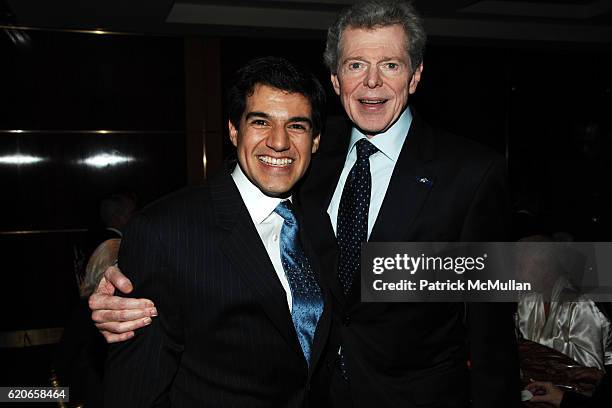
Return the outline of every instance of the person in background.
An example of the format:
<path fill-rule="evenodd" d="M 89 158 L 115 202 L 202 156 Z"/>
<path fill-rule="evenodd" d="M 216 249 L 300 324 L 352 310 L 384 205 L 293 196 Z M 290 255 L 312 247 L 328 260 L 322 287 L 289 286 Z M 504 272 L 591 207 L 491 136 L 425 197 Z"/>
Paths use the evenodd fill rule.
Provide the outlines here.
<path fill-rule="evenodd" d="M 121 240 L 117 238 L 112 238 L 104 241 L 95 249 L 86 266 L 86 273 L 79 286 L 80 301 L 72 311 L 70 319 L 66 325 L 55 356 L 54 365 L 60 385 L 70 387 L 70 400 L 74 403 L 81 403 L 88 408 L 97 408 L 103 406 L 103 389 L 104 367 L 107 351 L 107 344 L 91 320 L 87 301 L 99 282 L 105 270 L 116 262 Z"/>
<path fill-rule="evenodd" d="M 591 397 L 571 391 L 564 391 L 550 382 L 535 381 L 527 385 L 526 389 L 534 395 L 530 401 L 533 402 L 542 402 L 550 404 L 556 408 L 608 408 L 612 402 L 612 377 L 608 371 L 602 378 Z M 578 380 L 582 379 L 594 382 L 599 378 L 599 374 L 596 372 L 583 371 L 574 378 Z"/>
<path fill-rule="evenodd" d="M 79 288 L 81 288 L 87 272 L 86 268 L 92 255 L 101 243 L 109 239 L 121 239 L 123 229 L 137 209 L 137 201 L 134 193 L 115 193 L 102 199 L 99 205 L 98 211 L 101 227 L 97 227 L 90 230 L 85 237 L 73 245 L 73 257 L 74 271 Z M 104 257 L 109 257 L 114 254 L 105 254 Z"/>
<path fill-rule="evenodd" d="M 581 294 L 571 281 L 578 281 L 585 266 L 578 255 L 573 253 L 552 237 L 543 235 L 535 235 L 521 239 L 519 243 L 525 243 L 520 255 L 518 276 L 523 280 L 532 283 L 533 291 L 520 296 L 518 307 L 518 328 L 522 337 L 559 351 L 586 367 L 592 367 L 603 370 L 604 366 L 612 364 L 612 327 L 609 319 L 596 303 L 591 300 L 587 294 Z"/>
<path fill-rule="evenodd" d="M 103 199 L 100 204 L 100 217 L 104 225 L 105 235 L 106 239 L 122 237 L 122 231 L 129 221 L 137 208 L 136 200 L 133 194 L 123 194 L 114 194 Z M 100 242 L 104 240 L 102 238 Z"/>
<path fill-rule="evenodd" d="M 75 246 L 75 273 L 80 299 L 73 309 L 64 329 L 54 360 L 54 367 L 60 384 L 71 387 L 71 401 L 83 403 L 87 407 L 103 407 L 103 380 L 104 362 L 106 358 L 107 344 L 91 321 L 87 302 L 107 268 L 116 263 L 123 230 L 137 209 L 137 201 L 133 193 L 115 193 L 104 198 L 99 204 L 99 216 L 103 227 L 89 232 L 83 249 L 83 243 Z"/>

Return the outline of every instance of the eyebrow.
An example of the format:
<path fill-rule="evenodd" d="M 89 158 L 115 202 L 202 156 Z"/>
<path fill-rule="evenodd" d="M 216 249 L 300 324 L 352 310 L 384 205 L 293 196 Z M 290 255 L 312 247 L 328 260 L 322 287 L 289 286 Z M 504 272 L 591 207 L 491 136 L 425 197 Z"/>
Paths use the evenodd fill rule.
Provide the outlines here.
<path fill-rule="evenodd" d="M 264 112 L 256 111 L 251 111 L 246 114 L 245 119 L 247 120 L 252 118 L 257 117 L 268 119 L 272 118 L 271 117 L 270 115 Z M 291 117 L 286 121 L 289 122 L 305 122 L 312 126 L 312 121 L 309 117 L 297 116 L 293 116 L 295 117 Z"/>
<path fill-rule="evenodd" d="M 267 119 L 271 118 L 269 117 L 271 116 L 263 112 L 257 111 L 251 111 L 246 114 L 245 119 L 250 119 L 254 117 L 262 117 Z"/>
<path fill-rule="evenodd" d="M 359 56 L 351 56 L 353 57 L 348 57 L 342 60 L 342 64 L 344 64 L 350 61 L 358 60 L 361 61 L 365 61 L 365 59 L 363 57 Z"/>
<path fill-rule="evenodd" d="M 359 61 L 367 61 L 365 57 L 359 56 L 355 56 L 353 57 L 347 58 L 343 60 L 343 63 L 347 63 L 347 62 L 356 60 Z M 383 56 L 379 61 L 379 62 L 383 62 L 391 60 L 402 60 L 402 58 L 398 56 Z"/>

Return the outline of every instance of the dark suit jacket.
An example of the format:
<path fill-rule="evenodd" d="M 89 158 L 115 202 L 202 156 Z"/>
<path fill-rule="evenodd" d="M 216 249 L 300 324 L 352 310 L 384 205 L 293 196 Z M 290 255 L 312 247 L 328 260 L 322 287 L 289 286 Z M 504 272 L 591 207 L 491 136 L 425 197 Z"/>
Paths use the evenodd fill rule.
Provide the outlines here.
<path fill-rule="evenodd" d="M 70 402 L 76 406 L 79 402 L 88 408 L 99 408 L 103 406 L 103 375 L 107 346 L 106 342 L 91 320 L 91 313 L 86 299 L 81 299 L 72 310 L 70 318 L 66 324 L 60 342 L 57 346 L 54 362 L 60 385 L 70 387 Z"/>
<path fill-rule="evenodd" d="M 150 206 L 132 221 L 125 232 L 120 254 L 120 267 L 135 286 L 132 296 L 155 299 L 159 315 L 151 325 L 138 331 L 133 340 L 110 346 L 105 375 L 105 405 L 112 408 L 161 406 L 190 407 L 303 407 L 312 373 L 319 360 L 330 324 L 329 298 L 321 317 L 315 337 L 310 368 L 303 356 L 287 305 L 286 296 L 237 188 L 229 175 L 225 174 L 199 187 L 178 192 Z M 319 268 L 309 245 L 303 242 L 318 277 Z"/>
<path fill-rule="evenodd" d="M 316 376 L 322 389 L 330 381 L 328 377 L 336 364 L 338 345 L 343 343 L 353 396 L 342 396 L 340 400 L 351 400 L 357 407 L 465 407 L 471 397 L 474 407 L 491 408 L 517 406 L 519 394 L 519 371 L 514 332 L 513 307 L 507 304 L 419 303 L 360 303 L 360 278 L 356 279 L 348 298 L 344 296 L 337 280 L 338 249 L 327 209 L 345 161 L 349 140 L 345 132 L 339 139 L 329 135 L 322 137 L 320 149 L 300 190 L 300 199 L 307 219 L 315 249 L 320 256 L 327 284 L 332 290 L 334 302 L 334 321 L 326 356 L 326 368 Z M 369 242 L 398 242 L 505 241 L 505 223 L 508 213 L 503 158 L 474 143 L 431 128 L 418 115 L 413 115 L 413 122 L 397 162 Z M 468 358 L 473 366 L 469 376 L 467 367 Z M 339 388 L 332 387 L 332 393 L 339 393 Z"/>

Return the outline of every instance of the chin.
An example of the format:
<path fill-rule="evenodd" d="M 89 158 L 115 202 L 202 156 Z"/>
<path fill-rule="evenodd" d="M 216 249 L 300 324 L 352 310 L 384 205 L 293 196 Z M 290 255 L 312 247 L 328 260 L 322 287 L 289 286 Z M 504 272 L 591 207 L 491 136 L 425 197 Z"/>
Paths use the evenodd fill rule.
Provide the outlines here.
<path fill-rule="evenodd" d="M 370 133 L 378 133 L 382 132 L 386 130 L 390 127 L 390 120 L 386 120 L 386 118 L 373 118 L 361 117 L 361 120 L 355 121 L 355 123 L 362 131 Z"/>
<path fill-rule="evenodd" d="M 363 132 L 369 134 L 376 134 L 384 132 L 386 129 L 386 125 L 370 125 L 362 126 L 358 125 L 359 129 Z"/>
<path fill-rule="evenodd" d="M 278 197 L 282 198 L 287 197 L 292 194 L 291 193 L 291 188 L 289 188 L 285 186 L 271 186 L 267 188 L 262 188 L 261 191 L 266 195 L 272 197 Z"/>

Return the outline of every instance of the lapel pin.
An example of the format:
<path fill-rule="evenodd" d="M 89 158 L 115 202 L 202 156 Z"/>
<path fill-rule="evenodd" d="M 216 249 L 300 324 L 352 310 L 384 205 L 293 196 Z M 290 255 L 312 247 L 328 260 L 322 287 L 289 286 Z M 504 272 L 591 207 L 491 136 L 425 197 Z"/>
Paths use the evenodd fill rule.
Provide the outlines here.
<path fill-rule="evenodd" d="M 427 186 L 431 188 L 433 186 L 433 182 L 429 179 L 425 177 L 417 177 L 418 182 Z"/>

